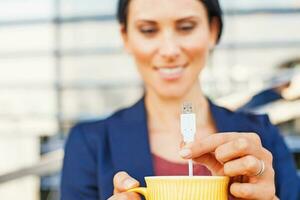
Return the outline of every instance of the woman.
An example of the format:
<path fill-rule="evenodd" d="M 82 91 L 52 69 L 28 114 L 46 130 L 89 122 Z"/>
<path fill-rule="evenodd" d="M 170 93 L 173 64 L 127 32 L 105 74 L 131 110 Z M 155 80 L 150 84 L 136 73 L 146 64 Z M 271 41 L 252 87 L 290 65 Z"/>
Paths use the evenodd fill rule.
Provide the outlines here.
<path fill-rule="evenodd" d="M 212 103 L 204 96 L 199 83 L 199 76 L 211 51 L 219 39 L 222 27 L 221 12 L 217 0 L 120 0 L 118 16 L 125 47 L 134 58 L 138 69 L 145 84 L 145 95 L 141 100 L 131 107 L 117 112 L 107 119 L 89 123 L 81 123 L 73 128 L 67 142 L 62 177 L 62 200 L 69 200 L 87 199 L 91 200 L 102 199 L 119 200 L 123 199 L 134 200 L 141 199 L 137 194 L 125 192 L 126 190 L 144 184 L 143 176 L 156 175 L 180 175 L 185 173 L 186 159 L 192 158 L 195 163 L 195 170 L 197 175 L 209 174 L 230 176 L 232 180 L 230 187 L 230 194 L 237 199 L 250 199 L 271 200 L 279 198 L 289 200 L 300 199 L 299 188 L 299 182 L 291 155 L 275 127 L 271 125 L 267 117 L 231 112 Z M 183 145 L 179 124 L 180 111 L 182 103 L 187 101 L 192 102 L 196 109 L 197 121 L 197 130 L 195 142 Z"/>

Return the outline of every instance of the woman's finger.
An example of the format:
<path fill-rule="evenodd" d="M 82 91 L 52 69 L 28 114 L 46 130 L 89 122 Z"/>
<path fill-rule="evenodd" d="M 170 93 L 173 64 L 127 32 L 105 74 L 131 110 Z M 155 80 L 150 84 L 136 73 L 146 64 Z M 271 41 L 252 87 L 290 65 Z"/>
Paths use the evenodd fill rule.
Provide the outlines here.
<path fill-rule="evenodd" d="M 262 147 L 257 145 L 253 145 L 252 139 L 251 141 L 250 139 L 243 137 L 245 138 L 239 138 L 224 144 L 216 148 L 215 153 L 216 158 L 219 162 L 224 163 L 230 160 L 232 160 L 243 156 L 250 155 L 261 155 L 261 151 Z"/>
<path fill-rule="evenodd" d="M 140 196 L 136 193 L 134 192 L 125 192 L 123 193 L 119 193 L 112 196 L 107 200 L 141 200 Z"/>
<path fill-rule="evenodd" d="M 194 162 L 199 163 L 200 163 L 209 169 L 212 174 L 212 175 L 216 175 L 219 176 L 224 175 L 223 166 L 222 164 L 218 162 L 213 154 L 209 153 L 196 158 L 197 159 L 193 159 Z"/>
<path fill-rule="evenodd" d="M 127 174 L 126 172 L 122 171 L 116 174 L 113 179 L 114 189 L 114 194 L 124 192 L 132 188 L 138 187 L 139 186 L 139 182 Z"/>
<path fill-rule="evenodd" d="M 273 184 L 261 184 L 243 183 L 232 183 L 230 187 L 230 192 L 234 197 L 244 199 L 261 199 L 262 195 L 263 193 L 264 195 L 264 199 L 273 199 L 275 195 L 275 186 L 274 188 Z"/>
<path fill-rule="evenodd" d="M 255 176 L 266 166 L 263 166 L 262 161 L 251 155 L 248 155 L 243 157 L 224 163 L 224 174 L 231 177 L 236 176 L 242 175 L 251 176 Z"/>
<path fill-rule="evenodd" d="M 261 142 L 259 137 L 257 134 L 253 133 L 216 133 L 218 134 L 214 134 L 202 139 L 203 140 L 197 140 L 191 143 L 186 144 L 182 150 L 185 151 L 181 153 L 181 156 L 186 159 L 191 158 L 195 158 L 207 153 L 214 152 L 219 147 L 224 144 L 238 139 L 239 138 L 244 138 L 247 140 L 251 141 L 252 145 L 261 146 Z"/>

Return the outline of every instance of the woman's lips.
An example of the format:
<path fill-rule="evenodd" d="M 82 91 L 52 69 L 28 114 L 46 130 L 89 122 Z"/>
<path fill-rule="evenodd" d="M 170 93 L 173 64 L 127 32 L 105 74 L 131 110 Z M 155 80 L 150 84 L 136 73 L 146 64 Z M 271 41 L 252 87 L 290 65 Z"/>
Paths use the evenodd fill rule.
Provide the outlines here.
<path fill-rule="evenodd" d="M 185 68 L 182 64 L 181 66 L 165 67 L 156 67 L 156 69 L 161 77 L 165 80 L 174 80 L 178 79 L 183 75 L 184 69 Z"/>

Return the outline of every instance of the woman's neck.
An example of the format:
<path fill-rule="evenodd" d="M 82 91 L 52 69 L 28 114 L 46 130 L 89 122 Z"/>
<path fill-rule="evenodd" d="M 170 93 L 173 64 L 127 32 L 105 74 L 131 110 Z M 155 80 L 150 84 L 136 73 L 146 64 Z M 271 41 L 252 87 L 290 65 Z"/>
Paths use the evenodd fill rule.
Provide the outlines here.
<path fill-rule="evenodd" d="M 192 103 L 197 117 L 197 126 L 204 126 L 208 123 L 209 119 L 209 106 L 207 100 L 203 94 L 199 85 L 197 85 L 190 90 L 185 96 L 178 98 L 163 98 L 153 92 L 147 91 L 145 98 L 145 103 L 147 111 L 148 117 L 149 129 L 159 130 L 165 132 L 174 132 L 171 130 L 180 130 L 180 116 L 183 102 L 188 102 Z"/>

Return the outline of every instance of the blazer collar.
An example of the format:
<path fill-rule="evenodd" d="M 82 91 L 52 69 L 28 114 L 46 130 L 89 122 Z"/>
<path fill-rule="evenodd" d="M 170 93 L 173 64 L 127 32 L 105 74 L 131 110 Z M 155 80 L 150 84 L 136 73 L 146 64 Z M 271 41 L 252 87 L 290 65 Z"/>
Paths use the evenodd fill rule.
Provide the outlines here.
<path fill-rule="evenodd" d="M 144 177 L 154 175 L 152 158 L 151 153 L 148 135 L 147 118 L 144 101 L 144 98 L 141 98 L 136 104 L 129 108 L 122 111 L 111 117 L 111 120 L 108 120 L 108 129 L 110 141 L 110 148 L 112 155 L 112 161 L 114 165 L 116 172 L 120 171 L 124 171 L 128 172 L 131 176 L 135 178 L 140 182 L 142 186 L 145 186 Z"/>
<path fill-rule="evenodd" d="M 251 126 L 249 126 L 248 120 L 243 120 L 243 118 L 247 115 L 240 113 L 242 112 L 234 112 L 223 107 L 219 106 L 215 104 L 209 99 L 208 99 L 210 107 L 211 112 L 218 132 L 242 132 L 251 130 Z"/>

